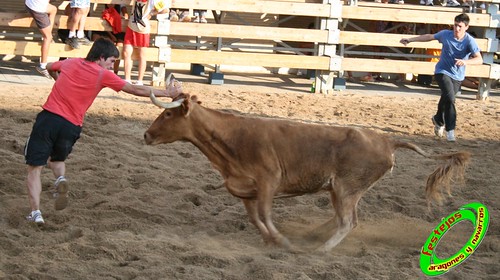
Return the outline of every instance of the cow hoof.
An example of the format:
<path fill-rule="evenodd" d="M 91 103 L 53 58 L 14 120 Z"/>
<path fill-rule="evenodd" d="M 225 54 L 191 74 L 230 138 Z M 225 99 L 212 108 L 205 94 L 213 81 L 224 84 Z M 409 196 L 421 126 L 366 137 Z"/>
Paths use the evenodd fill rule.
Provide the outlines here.
<path fill-rule="evenodd" d="M 315 250 L 316 253 L 321 254 L 325 254 L 330 252 L 332 250 L 329 248 L 326 247 L 328 246 L 323 245 L 319 247 Z"/>
<path fill-rule="evenodd" d="M 277 245 L 278 244 L 283 248 L 288 249 L 286 250 L 291 250 L 292 248 L 290 241 L 285 237 L 281 236 L 277 241 Z"/>

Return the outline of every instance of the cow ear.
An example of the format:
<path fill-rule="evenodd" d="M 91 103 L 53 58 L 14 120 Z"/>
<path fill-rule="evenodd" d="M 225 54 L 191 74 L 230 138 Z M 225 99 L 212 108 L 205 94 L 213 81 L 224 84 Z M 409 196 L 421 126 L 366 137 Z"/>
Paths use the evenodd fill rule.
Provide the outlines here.
<path fill-rule="evenodd" d="M 181 106 L 182 106 L 182 111 L 185 117 L 188 117 L 192 108 L 192 104 L 191 97 L 188 95 L 187 94 L 184 100 L 184 101 Z"/>
<path fill-rule="evenodd" d="M 194 94 L 191 98 L 192 102 L 196 102 L 197 104 L 201 104 L 201 101 L 199 101 L 197 96 L 195 95 Z"/>

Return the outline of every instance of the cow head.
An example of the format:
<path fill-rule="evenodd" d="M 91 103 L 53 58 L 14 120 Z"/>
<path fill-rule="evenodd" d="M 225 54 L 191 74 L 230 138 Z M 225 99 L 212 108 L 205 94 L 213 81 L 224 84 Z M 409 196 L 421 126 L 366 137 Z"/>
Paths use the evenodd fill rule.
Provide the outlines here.
<path fill-rule="evenodd" d="M 189 119 L 189 117 L 193 102 L 197 103 L 196 96 L 191 96 L 188 94 L 182 94 L 176 97 L 174 101 L 169 103 L 158 100 L 152 92 L 150 98 L 154 104 L 161 108 L 165 109 L 154 121 L 144 135 L 146 144 L 151 145 L 155 145 L 165 143 L 169 143 L 180 140 L 186 140 L 191 130 Z"/>

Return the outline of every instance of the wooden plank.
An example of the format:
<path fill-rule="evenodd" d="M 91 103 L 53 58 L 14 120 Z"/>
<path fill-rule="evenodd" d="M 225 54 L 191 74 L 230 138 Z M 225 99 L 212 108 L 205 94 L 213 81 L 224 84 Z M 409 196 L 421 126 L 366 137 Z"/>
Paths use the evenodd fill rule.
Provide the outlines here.
<path fill-rule="evenodd" d="M 36 25 L 33 19 L 29 13 L 0 13 L 0 26 L 21 27 L 25 27 L 36 28 Z M 104 20 L 100 18 L 96 17 L 87 17 L 85 25 L 85 30 L 91 30 L 102 31 L 107 30 L 111 31 L 112 30 L 108 23 Z M 67 24 L 68 20 L 68 16 L 62 15 L 56 15 L 54 23 L 54 29 L 68 29 Z M 153 25 L 157 28 L 157 21 L 152 21 Z M 123 26 L 126 27 L 126 21 L 123 21 Z"/>
<path fill-rule="evenodd" d="M 417 11 L 413 10 L 403 9 L 378 8 L 354 6 L 343 6 L 342 13 L 342 19 L 374 20 L 372 21 L 389 21 L 415 23 L 438 24 L 448 23 L 453 25 L 454 17 L 460 13 L 460 10 L 455 13 L 430 10 Z M 491 16 L 488 14 L 468 14 L 470 18 L 470 26 L 486 27 L 490 27 L 490 20 Z"/>
<path fill-rule="evenodd" d="M 358 6 L 369 6 L 373 7 L 378 6 L 385 5 L 393 7 L 396 9 L 405 8 L 413 9 L 415 8 L 419 8 L 428 10 L 430 7 L 407 4 L 405 5 L 391 5 L 383 4 L 372 2 L 358 2 Z M 132 5 L 132 0 L 90 0 L 91 3 L 106 4 L 117 4 Z M 173 4 L 179 3 L 177 5 L 185 5 L 185 0 L 172 0 Z M 484 0 L 480 2 L 491 3 L 500 3 L 500 0 Z M 292 1 L 287 2 L 305 3 L 310 2 L 307 0 L 296 0 Z M 260 1 L 249 1 L 254 3 L 257 2 L 269 2 L 268 0 Z M 449 9 L 453 9 L 457 12 L 457 8 L 446 8 Z M 432 7 L 435 8 L 442 8 L 437 6 Z M 187 5 L 182 8 L 188 7 Z M 189 2 L 195 2 L 194 0 Z M 202 0 L 197 2 L 203 2 Z M 188 6 L 192 8 L 192 6 Z"/>
<path fill-rule="evenodd" d="M 330 5 L 326 4 L 317 3 L 295 2 L 275 1 L 268 0 L 264 1 L 238 0 L 205 0 L 201 1 L 197 0 L 176 0 L 172 2 L 172 8 L 183 8 L 200 9 L 233 12 L 259 13 L 266 14 L 294 15 L 299 16 L 324 17 L 329 17 L 330 13 Z M 100 4 L 121 3 L 125 3 L 130 2 L 127 0 L 123 1 L 111 0 L 91 0 L 91 2 Z"/>
<path fill-rule="evenodd" d="M 133 0 L 90 0 L 90 3 L 105 4 L 122 4 L 131 6 L 133 2 Z M 174 1 L 176 0 L 172 0 Z"/>
<path fill-rule="evenodd" d="M 239 25 L 213 24 L 206 24 L 192 23 L 188 24 L 180 22 L 171 22 L 170 35 L 216 37 L 246 39 L 273 40 L 307 42 L 327 42 L 328 38 L 328 31 L 324 30 L 318 30 L 276 27 L 247 26 Z M 33 18 L 27 13 L 0 13 L 0 26 L 21 27 L 25 27 L 36 28 Z M 112 30 L 108 23 L 100 18 L 96 17 L 87 17 L 85 30 L 92 30 L 97 31 Z M 57 15 L 55 21 L 56 28 L 60 28 L 67 29 L 67 16 Z M 151 21 L 151 33 L 155 35 L 158 31 L 158 21 Z M 123 30 L 125 30 L 127 22 L 123 20 Z"/>
<path fill-rule="evenodd" d="M 285 41 L 308 42 L 317 42 L 326 43 L 328 39 L 328 31 L 326 30 L 289 28 L 281 27 L 246 26 L 242 25 L 212 24 L 193 23 L 189 24 L 179 22 L 171 22 L 170 31 L 170 35 L 193 36 L 194 33 L 199 36 L 210 37 L 236 38 L 241 39 L 277 40 Z"/>
<path fill-rule="evenodd" d="M 171 62 L 185 63 L 208 64 L 233 65 L 250 66 L 277 67 L 282 67 L 307 69 L 329 70 L 330 57 L 305 56 L 277 54 L 255 53 L 232 52 L 204 51 L 177 49 L 172 49 L 172 58 Z"/>
<path fill-rule="evenodd" d="M 284 67 L 306 69 L 328 70 L 330 63 L 330 57 L 304 56 L 276 54 L 234 52 L 201 51 L 177 49 L 172 49 L 172 58 L 170 62 L 183 63 L 213 64 L 228 65 L 254 66 L 273 67 Z M 342 71 L 350 71 L 396 73 L 406 73 L 433 74 L 435 63 L 431 62 L 396 60 L 383 59 L 383 60 L 359 58 L 342 58 Z M 0 43 L 0 52 L 3 54 L 9 54 L 29 56 L 40 56 L 40 43 L 34 42 L 19 42 L 2 40 Z M 64 44 L 55 44 L 51 45 L 49 56 L 56 57 L 85 57 L 91 47 L 83 45 L 80 49 L 74 50 Z M 466 75 L 472 77 L 477 77 L 490 78 L 491 65 L 467 65 Z M 146 50 L 146 57 L 147 61 L 158 61 L 159 52 L 157 48 L 151 47 Z M 137 59 L 136 53 L 133 58 Z"/>
<path fill-rule="evenodd" d="M 436 2 L 436 5 L 431 7 L 424 5 L 416 5 L 410 4 L 405 3 L 405 5 L 390 5 L 382 3 L 370 2 L 359 2 L 358 0 L 357 6 L 364 7 L 378 8 L 399 9 L 415 10 L 416 11 L 424 10 L 428 11 L 431 9 L 435 11 L 440 11 L 451 12 L 457 14 L 461 13 L 465 9 L 469 9 L 466 7 L 450 7 L 442 6 Z M 484 1 L 479 2 L 487 2 L 500 1 L 500 0 L 488 0 Z M 478 2 L 480 1 L 475 1 Z"/>
<path fill-rule="evenodd" d="M 341 31 L 339 44 L 359 45 L 378 46 L 401 47 L 406 47 L 399 42 L 402 38 L 415 37 L 418 35 L 384 33 L 364 32 L 348 31 Z M 441 44 L 436 40 L 428 42 L 413 42 L 407 45 L 406 48 L 426 48 L 441 49 Z M 483 51 L 488 51 L 489 49 L 488 39 L 475 39 L 479 47 Z"/>
<path fill-rule="evenodd" d="M 41 46 L 41 42 L 23 41 L 18 41 L 0 40 L 0 54 L 9 54 L 27 56 L 40 56 Z M 91 46 L 81 46 L 80 49 L 73 49 L 66 44 L 58 43 L 52 43 L 49 52 L 49 57 L 86 57 L 89 50 L 90 50 Z M 158 48 L 152 47 L 146 49 L 146 61 L 158 61 L 159 53 Z M 135 50 L 132 57 L 134 60 L 138 59 L 138 56 Z M 119 48 L 121 54 L 122 52 L 122 48 Z"/>
<path fill-rule="evenodd" d="M 171 22 L 170 35 L 189 36 L 221 37 L 226 38 L 251 39 L 274 40 L 304 42 L 311 42 L 326 43 L 328 39 L 328 32 L 327 30 L 268 27 L 235 25 L 215 24 L 206 24 Z M 344 44 L 363 45 L 381 46 L 404 47 L 403 45 L 399 44 L 399 40 L 404 37 L 410 37 L 413 35 L 405 35 L 385 33 L 362 32 L 350 31 L 340 31 L 340 43 Z M 23 27 L 36 28 L 33 18 L 27 13 L 0 13 L 0 26 Z M 100 18 L 96 17 L 87 17 L 86 24 L 86 30 L 105 31 L 111 31 L 112 30 L 108 23 Z M 440 48 L 441 45 L 436 41 L 431 42 L 413 42 L 407 47 L 426 48 Z M 55 21 L 56 28 L 67 29 L 67 16 L 57 15 Z M 488 51 L 488 39 L 476 39 L 481 50 Z M 158 23 L 155 21 L 151 21 L 151 34 L 157 33 Z M 123 30 L 126 30 L 126 20 L 123 23 Z"/>
<path fill-rule="evenodd" d="M 412 73 L 433 75 L 436 62 L 411 61 L 382 59 L 384 60 L 360 58 L 342 58 L 342 70 L 347 71 L 374 72 L 393 73 Z M 466 76 L 472 77 L 490 78 L 491 65 L 468 65 L 466 68 Z"/>

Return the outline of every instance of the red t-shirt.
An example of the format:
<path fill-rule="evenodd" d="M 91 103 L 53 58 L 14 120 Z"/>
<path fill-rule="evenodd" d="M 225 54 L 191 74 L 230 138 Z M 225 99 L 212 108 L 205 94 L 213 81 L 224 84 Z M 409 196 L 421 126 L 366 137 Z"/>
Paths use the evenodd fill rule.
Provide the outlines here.
<path fill-rule="evenodd" d="M 92 104 L 98 94 L 104 87 L 108 87 L 118 92 L 125 86 L 126 82 L 111 71 L 103 68 L 96 63 L 87 61 L 81 58 L 72 58 L 53 63 L 51 69 L 54 71 L 61 71 L 46 102 L 42 107 L 48 111 L 61 116 L 75 125 L 82 126 L 86 111 Z"/>

